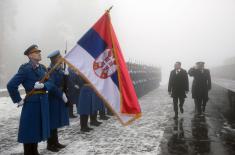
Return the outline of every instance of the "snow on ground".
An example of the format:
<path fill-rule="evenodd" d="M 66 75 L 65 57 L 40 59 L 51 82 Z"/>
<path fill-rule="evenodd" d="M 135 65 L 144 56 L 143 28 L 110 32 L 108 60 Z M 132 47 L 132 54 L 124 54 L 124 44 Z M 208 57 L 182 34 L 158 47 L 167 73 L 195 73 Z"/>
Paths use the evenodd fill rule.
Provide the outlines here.
<path fill-rule="evenodd" d="M 107 121 L 104 121 L 102 125 L 98 127 L 94 127 L 93 131 L 89 133 L 83 134 L 80 131 L 80 127 L 79 118 L 71 119 L 70 122 L 70 126 L 60 129 L 59 136 L 61 143 L 68 144 L 66 148 L 57 153 L 53 153 L 46 150 L 46 142 L 41 142 L 39 145 L 39 152 L 44 155 L 57 154 L 57 155 L 64 154 L 68 155 L 105 154 L 157 154 L 161 151 L 159 147 L 164 131 L 164 125 L 170 116 L 172 111 L 171 99 L 168 95 L 165 87 L 160 87 L 141 98 L 140 100 L 143 116 L 137 121 L 135 121 L 132 125 L 124 127 L 113 117 Z M 0 99 L 0 154 L 18 154 L 23 152 L 22 144 L 17 143 L 17 137 L 18 123 L 20 112 L 20 108 L 16 108 L 16 105 L 12 104 L 11 100 L 6 97 Z"/>

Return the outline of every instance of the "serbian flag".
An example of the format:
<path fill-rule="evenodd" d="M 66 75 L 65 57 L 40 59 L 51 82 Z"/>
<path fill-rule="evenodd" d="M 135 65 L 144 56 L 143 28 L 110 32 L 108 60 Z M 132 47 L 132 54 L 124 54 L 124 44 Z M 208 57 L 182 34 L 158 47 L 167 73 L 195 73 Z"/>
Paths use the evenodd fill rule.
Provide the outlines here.
<path fill-rule="evenodd" d="M 141 111 L 135 91 L 124 59 L 116 36 L 110 19 L 109 11 L 106 11 L 105 13 L 94 25 L 77 43 L 72 49 L 64 58 L 67 63 L 74 68 L 91 84 L 93 88 L 96 92 L 103 100 L 105 105 L 116 115 L 118 119 L 123 125 L 127 125 L 136 119 L 141 116 Z"/>

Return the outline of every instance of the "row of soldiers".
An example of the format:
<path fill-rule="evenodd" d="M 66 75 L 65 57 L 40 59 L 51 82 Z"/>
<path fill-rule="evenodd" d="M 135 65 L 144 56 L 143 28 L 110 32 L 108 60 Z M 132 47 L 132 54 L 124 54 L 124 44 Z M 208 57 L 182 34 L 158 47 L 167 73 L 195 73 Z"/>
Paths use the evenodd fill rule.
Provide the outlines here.
<path fill-rule="evenodd" d="M 97 112 L 100 111 L 100 114 L 105 114 L 105 108 L 101 99 L 97 95 L 91 87 L 91 85 L 87 83 L 72 70 L 73 69 L 64 70 L 62 65 L 60 64 L 61 56 L 58 50 L 51 53 L 48 57 L 51 61 L 51 65 L 47 68 L 43 65 L 39 63 L 41 60 L 41 50 L 39 50 L 37 45 L 33 45 L 26 49 L 24 53 L 29 59 L 29 62 L 21 65 L 18 71 L 7 84 L 7 88 L 12 101 L 17 104 L 18 107 L 23 105 L 21 114 L 18 135 L 18 142 L 23 143 L 25 155 L 38 155 L 38 143 L 47 139 L 47 149 L 54 152 L 57 152 L 61 149 L 65 148 L 66 146 L 60 143 L 58 139 L 58 128 L 60 128 L 69 125 L 69 110 L 70 104 L 76 104 L 78 114 L 80 114 L 80 123 L 82 132 L 88 132 L 92 130 L 88 125 L 88 119 L 90 115 L 90 125 L 98 126 L 102 123 L 97 120 Z M 22 99 L 17 87 L 22 84 L 26 93 L 26 97 Z M 46 77 L 47 77 L 45 81 L 40 81 Z M 48 72 L 52 73 L 48 76 Z M 71 81 L 76 80 L 78 81 Z"/>
<path fill-rule="evenodd" d="M 135 63 L 127 62 L 127 65 L 129 73 L 132 79 L 135 90 L 138 97 L 139 98 L 156 88 L 158 87 L 161 79 L 161 73 L 159 68 L 151 66 Z"/>

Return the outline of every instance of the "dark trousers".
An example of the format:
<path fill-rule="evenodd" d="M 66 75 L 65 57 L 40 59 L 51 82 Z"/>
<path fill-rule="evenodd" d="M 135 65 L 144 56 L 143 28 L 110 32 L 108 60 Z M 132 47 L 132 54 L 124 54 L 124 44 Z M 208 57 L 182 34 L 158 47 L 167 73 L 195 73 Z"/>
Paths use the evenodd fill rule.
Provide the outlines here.
<path fill-rule="evenodd" d="M 37 147 L 38 149 L 38 143 L 26 143 L 28 144 L 23 144 L 24 148 L 24 155 L 39 155 L 38 151 Z"/>
<path fill-rule="evenodd" d="M 194 99 L 195 107 L 195 108 L 198 114 L 202 114 L 200 113 L 205 112 L 205 108 L 206 106 L 207 100 L 202 98 L 196 98 Z"/>
<path fill-rule="evenodd" d="M 178 100 L 180 104 L 179 105 L 181 107 L 183 107 L 184 101 L 185 99 L 182 97 L 173 97 L 174 111 L 176 116 L 177 115 L 178 115 Z"/>

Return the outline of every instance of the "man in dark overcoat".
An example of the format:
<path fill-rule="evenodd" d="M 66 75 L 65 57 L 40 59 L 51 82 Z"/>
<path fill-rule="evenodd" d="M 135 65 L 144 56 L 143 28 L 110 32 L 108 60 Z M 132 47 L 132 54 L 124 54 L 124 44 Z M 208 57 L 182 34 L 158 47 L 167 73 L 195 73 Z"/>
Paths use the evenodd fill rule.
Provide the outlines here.
<path fill-rule="evenodd" d="M 187 72 L 183 69 L 181 67 L 181 62 L 176 62 L 174 66 L 174 70 L 171 71 L 168 86 L 168 92 L 171 96 L 173 99 L 174 108 L 175 116 L 174 118 L 177 119 L 178 117 L 178 100 L 179 102 L 180 112 L 182 113 L 184 112 L 183 105 L 186 97 L 186 93 L 188 93 L 189 89 L 189 85 Z"/>

